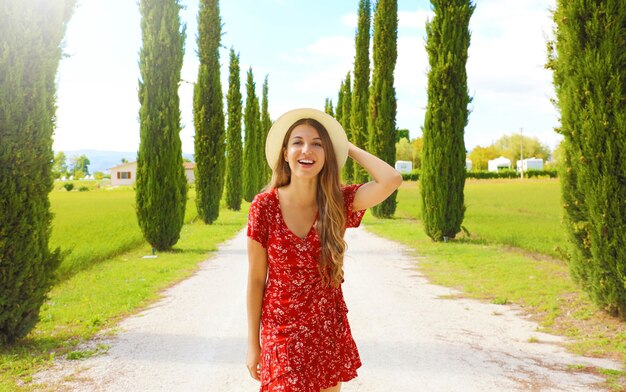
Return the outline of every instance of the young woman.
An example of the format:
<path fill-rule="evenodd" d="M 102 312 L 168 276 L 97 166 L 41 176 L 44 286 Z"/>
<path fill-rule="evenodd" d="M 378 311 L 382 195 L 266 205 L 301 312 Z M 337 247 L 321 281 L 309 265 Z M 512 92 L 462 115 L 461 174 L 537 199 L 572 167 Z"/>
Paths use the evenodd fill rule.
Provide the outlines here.
<path fill-rule="evenodd" d="M 249 267 L 247 299 L 248 323 L 248 342 L 247 367 L 252 377 L 261 382 L 261 392 L 338 392 L 342 382 L 353 380 L 361 363 L 348 323 L 346 306 L 341 288 L 343 280 L 343 259 L 346 246 L 343 235 L 347 227 L 358 227 L 366 209 L 383 201 L 399 187 L 402 181 L 401 175 L 385 162 L 348 142 L 343 128 L 333 117 L 314 109 L 296 109 L 281 116 L 270 129 L 266 142 L 266 157 L 273 171 L 272 179 L 266 190 L 255 197 L 250 207 L 247 230 Z M 348 156 L 368 171 L 373 181 L 363 184 L 340 186 L 340 171 Z"/>

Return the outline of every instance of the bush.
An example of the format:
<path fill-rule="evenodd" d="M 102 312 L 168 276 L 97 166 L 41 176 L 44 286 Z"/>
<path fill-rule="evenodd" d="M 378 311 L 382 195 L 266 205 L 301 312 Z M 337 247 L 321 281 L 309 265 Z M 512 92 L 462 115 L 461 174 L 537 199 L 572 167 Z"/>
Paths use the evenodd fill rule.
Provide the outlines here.
<path fill-rule="evenodd" d="M 82 186 L 78 189 L 80 193 L 81 192 L 89 191 L 89 188 L 86 186 Z"/>
<path fill-rule="evenodd" d="M 73 190 L 74 186 L 74 184 L 72 183 L 66 183 L 62 186 L 68 191 L 69 191 Z"/>
<path fill-rule="evenodd" d="M 410 172 L 412 173 L 402 173 L 403 182 L 404 181 L 418 181 L 420 176 L 420 171 L 417 169 L 415 169 Z"/>
<path fill-rule="evenodd" d="M 494 172 L 485 171 L 467 172 L 466 174 L 466 178 L 479 179 L 511 179 L 520 177 L 520 173 L 512 170 L 502 170 L 504 171 Z M 557 178 L 557 170 L 531 170 L 524 173 L 524 178 L 537 178 L 542 177 Z"/>

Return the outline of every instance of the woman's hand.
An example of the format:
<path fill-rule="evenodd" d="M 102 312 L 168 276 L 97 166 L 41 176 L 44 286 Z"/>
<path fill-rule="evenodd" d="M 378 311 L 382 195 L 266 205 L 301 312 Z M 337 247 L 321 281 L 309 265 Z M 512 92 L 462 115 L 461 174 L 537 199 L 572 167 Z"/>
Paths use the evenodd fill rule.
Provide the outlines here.
<path fill-rule="evenodd" d="M 260 352 L 261 350 L 259 345 L 249 345 L 248 348 L 246 362 L 247 369 L 248 369 L 252 378 L 260 382 Z"/>

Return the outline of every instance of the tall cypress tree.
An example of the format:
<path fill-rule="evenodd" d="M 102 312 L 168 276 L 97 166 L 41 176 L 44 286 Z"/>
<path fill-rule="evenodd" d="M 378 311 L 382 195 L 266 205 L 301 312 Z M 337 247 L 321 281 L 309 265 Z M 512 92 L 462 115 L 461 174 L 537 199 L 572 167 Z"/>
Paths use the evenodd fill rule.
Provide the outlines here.
<path fill-rule="evenodd" d="M 227 96 L 228 114 L 227 145 L 227 149 L 226 190 L 226 202 L 229 209 L 237 211 L 240 210 L 242 195 L 242 138 L 242 97 L 240 89 L 240 75 L 239 56 L 231 47 L 230 54 L 229 77 L 229 87 Z"/>
<path fill-rule="evenodd" d="M 256 88 L 252 68 L 250 68 L 247 74 L 246 93 L 246 105 L 244 111 L 245 140 L 244 147 L 243 194 L 244 200 L 251 202 L 256 194 L 260 191 L 262 184 L 261 180 L 263 171 L 262 165 L 265 165 L 264 143 L 261 139 L 262 137 L 260 127 L 260 113 L 259 102 L 256 93 Z"/>
<path fill-rule="evenodd" d="M 368 114 L 369 88 L 370 63 L 369 54 L 371 19 L 371 5 L 369 0 L 360 0 L 358 14 L 358 25 L 355 40 L 356 52 L 354 64 L 354 85 L 352 93 L 350 123 L 351 121 L 352 142 L 357 146 L 365 149 L 369 149 L 367 145 L 368 139 L 368 128 L 367 124 Z M 359 165 L 354 165 L 354 183 L 362 183 L 368 181 L 368 173 Z"/>
<path fill-rule="evenodd" d="M 426 48 L 429 58 L 430 69 L 428 75 L 428 100 L 423 131 L 423 147 L 422 170 L 420 181 L 422 208 L 422 218 L 427 235 L 436 241 L 442 241 L 444 237 L 453 238 L 460 232 L 465 210 L 463 193 L 465 180 L 465 158 L 464 129 L 468 122 L 470 98 L 467 89 L 466 65 L 468 48 L 470 44 L 469 22 L 475 7 L 470 0 L 431 0 L 434 12 L 434 18 L 426 24 L 427 38 Z"/>
<path fill-rule="evenodd" d="M 61 260 L 59 249 L 53 251 L 49 249 L 52 215 L 48 196 L 53 187 L 52 166 L 54 159 L 52 144 L 56 106 L 56 88 L 55 77 L 61 56 L 60 45 L 64 35 L 66 26 L 74 7 L 74 1 L 11 0 L 4 1 L 0 9 L 0 46 L 2 50 L 0 57 L 0 201 L 0 306 L 0 344 L 11 343 L 24 336 L 34 327 L 39 318 L 39 311 L 54 280 L 54 273 Z"/>
<path fill-rule="evenodd" d="M 178 0 L 141 0 L 142 47 L 140 53 L 140 72 L 141 78 L 139 83 L 140 119 L 140 143 L 137 160 L 136 203 L 138 222 L 146 240 L 157 250 L 168 250 L 178 241 L 183 223 L 187 194 L 187 183 L 183 168 L 181 140 L 179 135 L 181 130 L 178 88 L 184 52 L 185 29 L 180 25 L 179 12 L 181 7 Z"/>
<path fill-rule="evenodd" d="M 394 83 L 394 73 L 397 56 L 397 28 L 398 24 L 397 11 L 397 0 L 379 0 L 376 5 L 374 20 L 373 55 L 373 67 L 372 84 L 370 94 L 368 123 L 370 127 L 369 140 L 369 148 L 372 153 L 393 166 L 395 162 L 396 102 Z M 373 215 L 383 218 L 390 218 L 396 211 L 396 191 L 390 197 L 372 209 Z"/>
<path fill-rule="evenodd" d="M 262 184 L 268 183 L 270 179 L 272 171 L 270 167 L 264 162 L 264 147 L 266 138 L 272 123 L 269 112 L 268 105 L 268 96 L 269 90 L 268 79 L 268 75 L 266 75 L 262 88 L 261 123 L 260 130 L 261 128 L 261 156 L 263 159 L 261 159 L 261 164 L 260 168 L 264 168 L 264 176 L 261 183 Z"/>
<path fill-rule="evenodd" d="M 564 221 L 570 241 L 568 260 L 572 275 L 598 305 L 610 313 L 626 319 L 626 144 L 626 52 L 624 48 L 626 37 L 626 2 L 619 0 L 591 1 L 573 0 L 559 0 L 554 15 L 556 26 L 556 57 L 553 52 L 548 66 L 554 69 L 554 81 L 561 117 L 560 133 L 564 136 L 564 162 L 560 172 L 563 203 L 565 208 Z"/>
<path fill-rule="evenodd" d="M 218 0 L 201 0 L 198 18 L 198 35 L 197 39 L 199 62 L 198 78 L 194 88 L 194 114 L 195 136 L 194 141 L 196 165 L 196 202 L 198 214 L 205 223 L 211 224 L 219 216 L 219 205 L 223 191 L 225 168 L 225 121 L 223 107 L 223 100 L 220 73 L 219 52 L 221 36 L 221 23 Z"/>
<path fill-rule="evenodd" d="M 333 99 L 327 98 L 325 100 L 325 107 L 324 109 L 325 113 L 326 113 L 334 117 L 335 115 L 332 100 Z"/>
<path fill-rule="evenodd" d="M 353 136 L 351 130 L 351 101 L 352 97 L 351 86 L 351 74 L 348 72 L 344 81 L 342 81 L 341 88 L 339 94 L 339 99 L 337 103 L 337 112 L 341 113 L 339 121 L 343 127 L 349 140 L 353 140 Z M 354 176 L 354 167 L 352 159 L 348 159 L 343 169 L 343 178 L 346 183 L 352 183 Z"/>

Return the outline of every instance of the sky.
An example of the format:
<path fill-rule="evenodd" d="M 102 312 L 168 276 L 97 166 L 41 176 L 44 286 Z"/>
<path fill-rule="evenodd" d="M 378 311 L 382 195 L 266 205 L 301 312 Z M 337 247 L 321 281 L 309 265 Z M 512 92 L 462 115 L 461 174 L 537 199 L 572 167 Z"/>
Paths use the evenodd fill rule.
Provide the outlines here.
<path fill-rule="evenodd" d="M 223 26 L 222 48 L 220 52 L 222 91 L 227 93 L 229 51 L 231 47 L 240 54 L 241 86 L 244 103 L 246 72 L 252 67 L 259 98 L 264 78 L 268 76 L 270 116 L 275 119 L 288 110 L 299 107 L 311 107 L 323 110 L 325 98 L 331 98 L 335 104 L 341 82 L 353 68 L 355 51 L 354 40 L 357 22 L 358 0 L 229 0 L 219 2 Z M 65 55 L 60 64 L 57 79 L 57 124 L 53 146 L 55 151 L 70 151 L 87 149 L 132 152 L 139 149 L 138 97 L 139 61 L 141 34 L 138 0 L 78 0 L 78 5 L 68 26 L 64 44 Z M 555 96 L 551 72 L 544 69 L 547 39 L 552 35 L 551 11 L 556 0 L 476 0 L 476 8 L 469 25 L 472 35 L 467 66 L 469 94 L 473 97 L 468 125 L 465 130 L 465 144 L 468 152 L 478 145 L 487 146 L 503 135 L 522 132 L 554 148 L 562 138 L 552 130 L 558 126 L 558 112 L 549 100 Z M 433 17 L 429 0 L 398 0 L 398 57 L 394 76 L 397 101 L 396 125 L 400 129 L 409 129 L 411 139 L 420 137 L 426 108 L 428 60 L 424 47 L 426 19 Z M 182 0 L 181 20 L 186 26 L 186 47 L 179 92 L 183 128 L 180 135 L 184 153 L 193 153 L 193 84 L 197 78 L 198 62 L 196 47 L 198 0 Z"/>

